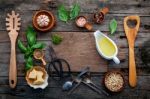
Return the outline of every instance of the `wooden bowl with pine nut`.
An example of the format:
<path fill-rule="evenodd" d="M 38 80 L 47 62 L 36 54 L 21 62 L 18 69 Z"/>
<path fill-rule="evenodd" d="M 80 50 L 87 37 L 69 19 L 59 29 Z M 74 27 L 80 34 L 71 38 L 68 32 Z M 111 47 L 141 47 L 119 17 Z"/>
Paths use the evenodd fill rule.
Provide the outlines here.
<path fill-rule="evenodd" d="M 125 82 L 124 78 L 123 73 L 122 73 L 119 71 L 110 71 L 111 72 L 107 72 L 105 75 L 104 80 L 104 84 L 107 89 L 111 92 L 120 92 L 124 89 L 125 83 Z"/>

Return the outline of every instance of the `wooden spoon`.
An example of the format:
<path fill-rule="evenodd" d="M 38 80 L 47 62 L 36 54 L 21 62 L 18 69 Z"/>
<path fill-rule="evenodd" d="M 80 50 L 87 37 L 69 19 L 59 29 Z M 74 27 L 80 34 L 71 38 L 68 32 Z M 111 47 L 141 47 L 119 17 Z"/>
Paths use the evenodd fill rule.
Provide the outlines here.
<path fill-rule="evenodd" d="M 137 82 L 136 73 L 135 59 L 134 52 L 134 45 L 136 36 L 139 29 L 140 23 L 140 17 L 136 15 L 134 16 L 128 16 L 124 18 L 124 24 L 125 34 L 126 34 L 129 46 L 129 83 L 131 87 L 135 87 Z M 127 24 L 128 20 L 132 20 L 130 21 L 135 20 L 137 22 L 136 26 L 133 28 L 129 28 Z"/>
<path fill-rule="evenodd" d="M 39 49 L 36 49 L 33 54 L 34 58 L 37 59 L 41 60 L 44 66 L 46 66 L 46 61 L 44 59 L 44 54 L 43 50 Z"/>
<path fill-rule="evenodd" d="M 11 88 L 15 88 L 17 81 L 17 74 L 16 59 L 16 47 L 15 49 L 16 44 L 16 40 L 18 36 L 18 32 L 16 32 L 20 30 L 20 27 L 18 27 L 22 24 L 18 21 L 22 20 L 19 18 L 19 14 L 15 14 L 15 13 L 13 10 L 11 14 L 7 13 L 9 14 L 7 14 L 8 18 L 6 18 L 7 24 L 6 22 L 7 31 L 9 31 L 9 35 L 11 43 L 11 51 L 10 60 L 9 75 L 9 84 Z"/>

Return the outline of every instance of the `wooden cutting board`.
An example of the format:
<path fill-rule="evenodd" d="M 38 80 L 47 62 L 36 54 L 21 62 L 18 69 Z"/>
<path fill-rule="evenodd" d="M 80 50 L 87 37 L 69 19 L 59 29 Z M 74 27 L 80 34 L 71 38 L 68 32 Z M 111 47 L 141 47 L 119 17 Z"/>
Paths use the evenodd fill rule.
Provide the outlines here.
<path fill-rule="evenodd" d="M 83 68 L 86 66 L 89 66 L 92 73 L 93 72 L 106 72 L 107 70 L 107 61 L 100 56 L 97 51 L 95 45 L 95 40 L 93 35 L 93 31 L 92 33 L 84 32 L 70 32 L 64 33 L 65 32 L 61 33 L 56 33 L 59 34 L 63 37 L 63 40 L 61 44 L 59 45 L 55 45 L 53 46 L 55 51 L 56 51 L 58 57 L 66 59 L 70 64 L 73 72 L 78 72 Z"/>

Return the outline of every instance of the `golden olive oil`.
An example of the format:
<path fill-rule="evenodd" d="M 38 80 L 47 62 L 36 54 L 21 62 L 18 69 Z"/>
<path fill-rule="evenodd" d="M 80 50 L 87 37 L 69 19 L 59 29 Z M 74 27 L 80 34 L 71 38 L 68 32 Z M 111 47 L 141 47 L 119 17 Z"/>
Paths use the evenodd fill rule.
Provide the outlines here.
<path fill-rule="evenodd" d="M 110 40 L 104 37 L 103 38 L 99 40 L 98 45 L 98 47 L 104 55 L 109 57 L 114 55 L 116 51 L 116 48 L 115 47 Z"/>

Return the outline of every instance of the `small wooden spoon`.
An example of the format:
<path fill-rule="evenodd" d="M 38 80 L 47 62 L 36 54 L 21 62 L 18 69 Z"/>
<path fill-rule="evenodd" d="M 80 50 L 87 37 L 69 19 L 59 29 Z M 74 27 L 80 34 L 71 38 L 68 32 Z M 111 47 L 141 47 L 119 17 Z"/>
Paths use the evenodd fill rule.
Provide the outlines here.
<path fill-rule="evenodd" d="M 136 36 L 139 29 L 140 23 L 140 17 L 136 15 L 134 16 L 128 16 L 124 18 L 124 27 L 128 42 L 129 46 L 129 83 L 131 87 L 135 87 L 137 82 L 136 73 L 135 59 L 134 52 L 134 45 Z M 127 24 L 128 20 L 133 20 L 137 21 L 137 23 L 135 27 L 133 28 L 129 28 Z"/>
<path fill-rule="evenodd" d="M 37 59 L 41 60 L 44 66 L 46 65 L 46 61 L 44 59 L 44 52 L 42 50 L 38 49 L 36 49 L 33 54 L 35 59 Z"/>

